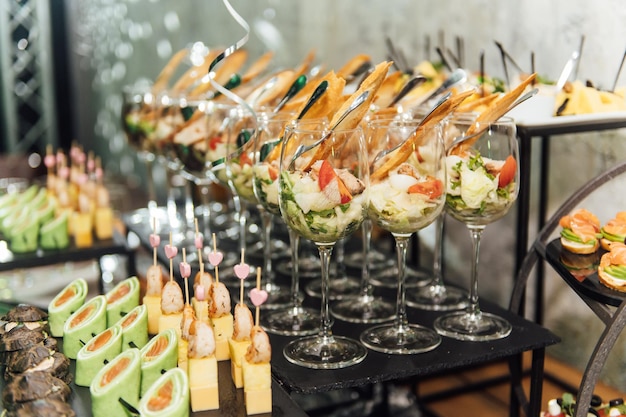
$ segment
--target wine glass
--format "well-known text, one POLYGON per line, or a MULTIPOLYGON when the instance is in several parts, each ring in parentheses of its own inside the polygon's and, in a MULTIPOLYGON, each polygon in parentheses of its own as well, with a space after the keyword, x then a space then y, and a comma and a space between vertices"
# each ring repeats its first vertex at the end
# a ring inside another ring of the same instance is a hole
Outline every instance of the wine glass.
POLYGON ((476 341, 493 340, 503 338, 509 335, 512 328, 509 322, 503 318, 480 310, 478 299, 478 270, 480 239, 483 231, 487 225, 503 217, 513 205, 517 197, 519 187, 518 148, 516 137, 516 127, 511 118, 503 118, 493 123, 481 123, 466 117, 460 117, 449 120, 450 127, 458 131, 457 137, 470 136, 471 138, 449 150, 447 158, 448 184, 447 211, 453 218, 466 224, 470 233, 473 251, 469 303, 465 310, 446 314, 436 319, 434 326, 438 333, 455 339, 476 341), (473 137, 470 132, 479 132, 473 137))
MULTIPOLYGON (((284 126, 287 120, 291 118, 290 114, 275 114, 262 111, 256 111, 256 123, 252 123, 249 115, 245 115, 241 123, 237 123, 231 140, 235 139, 239 142, 235 145, 238 150, 227 161, 229 178, 234 189, 234 194, 239 196, 244 204, 255 206, 259 212, 262 224, 262 245, 263 254, 262 258, 264 274, 266 278, 263 288, 269 295, 263 306, 266 310, 287 307, 290 297, 289 289, 276 283, 272 262, 273 246, 271 237, 273 216, 272 212, 265 207, 257 196, 258 192, 254 187, 254 172, 259 150, 258 142, 267 142, 269 136, 270 141, 276 140, 278 136, 267 131, 268 119, 274 119, 284 126)), ((277 175, 278 167, 272 167, 277 175)), ((277 208, 278 199, 276 194, 276 203, 275 208, 277 208)))
POLYGON ((164 223, 165 217, 158 207, 153 174, 153 164, 155 160, 155 149, 151 140, 156 124, 156 98, 153 93, 150 85, 136 84, 122 88, 122 107, 121 111, 122 127, 127 139, 127 143, 135 150, 138 158, 146 166, 146 177, 148 198, 146 222, 150 222, 157 218, 159 230, 164 223))
MULTIPOLYGON (((278 179, 279 173, 280 152, 285 126, 294 119, 290 114, 276 115, 261 113, 260 118, 259 134, 256 139, 255 148, 255 159, 253 169, 253 184, 255 194, 265 216, 280 216, 278 179)), ((299 286, 300 279, 299 272, 299 246, 300 237, 293 229, 288 228, 291 256, 291 287, 289 295, 290 302, 279 309, 265 312, 262 317, 263 327, 270 332, 283 335, 307 335, 316 333, 319 326, 320 317, 318 311, 303 306, 299 286)), ((268 250, 269 246, 266 242, 263 249, 268 250)), ((269 255, 265 254, 266 260, 269 255)))
POLYGON ((331 130, 321 129, 307 130, 297 127, 287 126, 281 153, 279 184, 279 204, 282 216, 287 225, 301 236, 315 243, 320 254, 322 287, 320 328, 317 335, 301 337, 286 345, 283 352, 287 360, 301 366, 319 369, 338 369, 359 363, 367 356, 367 349, 358 341, 348 337, 333 335, 329 307, 329 272, 330 258, 335 243, 358 229, 366 215, 369 197, 367 159, 363 132, 361 128, 346 130, 331 130))
POLYGON ((466 307, 468 302, 468 292, 458 287, 446 286, 443 279, 443 248, 445 211, 435 220, 435 237, 433 255, 433 276, 431 281, 427 286, 418 288, 414 291, 408 292, 406 301, 408 306, 419 308, 426 310, 439 311, 457 310, 466 307))
POLYGON ((405 273, 407 249, 411 235, 432 223, 441 213, 445 204, 445 155, 441 128, 439 124, 422 126, 418 129, 418 122, 414 120, 371 121, 367 126, 367 134, 387 154, 383 158, 375 157, 371 165, 370 184, 371 197, 369 209, 370 218, 381 228, 390 232, 396 241, 398 269, 398 283, 395 320, 391 323, 374 326, 361 333, 360 339, 364 345, 373 350, 385 353, 398 354, 411 354, 429 351, 436 348, 441 342, 441 337, 432 330, 420 325, 408 323, 405 298, 405 273), (397 148, 400 143, 404 144, 397 148))

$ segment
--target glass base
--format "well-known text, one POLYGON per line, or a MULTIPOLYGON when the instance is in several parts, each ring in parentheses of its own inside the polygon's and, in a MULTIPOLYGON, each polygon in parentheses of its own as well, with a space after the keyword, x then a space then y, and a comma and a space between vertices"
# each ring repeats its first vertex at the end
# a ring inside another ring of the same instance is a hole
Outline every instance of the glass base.
POLYGON ((413 354, 427 352, 432 350, 439 346, 441 342, 441 337, 434 331, 423 326, 412 324, 400 327, 396 323, 381 325, 365 330, 360 336, 361 342, 367 347, 372 350, 384 353, 393 354, 413 354))
MULTIPOLYGON (((348 297, 359 295, 360 290, 360 283, 358 280, 351 278, 338 278, 330 280, 329 296, 329 300, 342 300, 348 297)), ((309 283, 305 288, 305 292, 312 297, 321 298, 321 280, 317 280, 309 283)))
POLYGON ((411 292, 406 293, 406 301, 407 305, 413 307, 425 310, 436 311, 446 311, 463 309, 468 305, 468 295, 467 291, 452 286, 434 285, 430 285, 411 292))
POLYGON ((262 285, 263 289, 268 292, 268 298, 264 304, 262 305, 262 309, 267 310, 283 309, 291 304, 291 292, 289 288, 272 283, 274 282, 262 285))
MULTIPOLYGON (((368 256, 369 267, 370 271, 379 270, 385 268, 391 268, 395 267, 396 262, 395 258, 389 256, 389 255, 373 249, 370 249, 368 256)), ((361 271, 363 264, 363 256, 362 252, 351 252, 353 253, 345 254, 344 263, 346 267, 361 271)))
POLYGON ((347 297, 331 306, 331 314, 337 318, 348 322, 359 323, 378 323, 391 320, 395 317, 396 311, 395 305, 379 297, 367 296, 359 296, 355 297, 347 297))
MULTIPOLYGON (((377 271, 372 271, 370 275, 370 282, 375 286, 387 288, 397 288, 398 284, 398 271, 397 264, 390 268, 384 269, 377 271)), ((407 288, 423 287, 429 284, 432 279, 432 275, 422 270, 413 268, 407 266, 406 271, 405 284, 407 288)))
POLYGON ((267 332, 280 335, 291 336, 303 336, 316 334, 319 330, 320 319, 319 310, 299 306, 280 310, 276 310, 265 312, 261 315, 261 325, 267 332))
MULTIPOLYGON (((320 278, 321 263, 320 262, 319 256, 300 256, 299 261, 298 274, 300 278, 307 279, 320 278)), ((290 259, 289 261, 277 262, 273 264, 275 270, 285 276, 291 276, 292 272, 292 263, 290 259)))
POLYGON ((309 336, 292 341, 286 345, 283 351, 285 358, 290 362, 300 366, 315 369, 336 369, 345 368, 359 363, 363 361, 367 355, 367 350, 362 344, 355 340, 341 336, 330 336, 326 337, 318 336, 309 336))
POLYGON ((437 318, 434 323, 434 327, 437 332, 444 336, 460 340, 473 341, 485 341, 501 339, 506 337, 511 333, 512 327, 508 321, 496 315, 484 312, 477 315, 473 315, 463 311, 452 313, 437 318))

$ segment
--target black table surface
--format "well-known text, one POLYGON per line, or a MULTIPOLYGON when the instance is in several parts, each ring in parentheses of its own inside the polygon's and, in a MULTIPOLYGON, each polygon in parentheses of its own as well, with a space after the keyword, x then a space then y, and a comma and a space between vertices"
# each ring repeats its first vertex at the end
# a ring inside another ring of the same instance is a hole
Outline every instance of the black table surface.
MULTIPOLYGON (((557 343, 561 340, 548 330, 492 303, 481 301, 481 307, 486 311, 501 315, 510 321, 513 326, 512 334, 502 340, 485 342, 475 342, 459 341, 444 337, 440 346, 430 352, 411 355, 398 355, 384 354, 368 350, 368 355, 362 363, 338 370, 313 370, 290 363, 284 357, 282 352, 285 345, 295 338, 270 334, 272 346, 272 372, 277 381, 289 392, 308 394, 333 390, 363 386, 378 382, 404 379, 410 377, 424 377, 452 370, 506 358, 523 352, 546 347, 557 343)), ((335 318, 332 333, 358 339, 361 332, 370 325, 349 323, 335 318)), ((408 307, 409 322, 422 325, 431 328, 435 319, 445 313, 420 310, 408 307)), ((131 222, 126 225, 139 236, 141 243, 146 249, 150 249, 148 238, 149 230, 145 226, 131 222)), ((395 289, 377 289, 375 293, 395 301, 395 289)), ((319 307, 319 300, 307 296, 303 303, 312 307, 319 307)), ((158 253, 159 262, 168 266, 168 261, 161 249, 158 253)), ((238 288, 230 289, 233 294, 238 293, 238 288)), ((305 286, 308 280, 302 280, 301 287, 305 286)))

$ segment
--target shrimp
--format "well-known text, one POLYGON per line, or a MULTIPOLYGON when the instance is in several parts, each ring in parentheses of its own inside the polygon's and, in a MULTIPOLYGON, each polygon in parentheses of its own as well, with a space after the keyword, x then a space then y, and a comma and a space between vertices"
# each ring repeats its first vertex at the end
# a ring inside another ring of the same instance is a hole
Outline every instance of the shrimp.
POLYGON ((238 303, 235 307, 234 312, 234 326, 232 338, 236 341, 241 341, 250 340, 250 338, 254 324, 252 314, 248 306, 245 304, 238 303))
POLYGON ((215 337, 212 326, 209 324, 195 319, 190 326, 189 332, 188 355, 189 358, 202 358, 210 356, 214 354, 216 348, 215 337))
POLYGON ((213 283, 209 288, 209 298, 210 302, 209 313, 210 317, 214 318, 218 318, 230 313, 231 309, 231 303, 230 294, 228 290, 225 285, 221 282, 217 283, 213 283))
POLYGON ((365 186, 363 182, 347 170, 343 169, 336 171, 340 179, 341 179, 351 195, 356 195, 360 194, 365 190, 365 186))
MULTIPOLYGON (((213 277, 209 272, 205 271, 202 274, 200 271, 195 275, 194 280, 194 292, 197 286, 198 285, 202 285, 204 288, 207 293, 209 289, 213 283, 213 277)), ((205 294, 205 299, 207 298, 207 294, 205 294)))
POLYGON ((164 314, 170 314, 182 312, 184 305, 184 300, 181 288, 175 281, 168 281, 163 288, 162 294, 161 305, 161 309, 164 314))
POLYGON ((196 320, 195 312, 192 306, 187 304, 183 310, 183 316, 181 322, 181 335, 185 340, 189 340, 189 333, 192 322, 196 320))
POLYGON ((252 330, 251 345, 249 346, 245 356, 246 360, 250 363, 268 363, 271 359, 271 346, 269 338, 266 332, 260 326, 254 326, 252 330))
POLYGON ((151 296, 160 296, 163 289, 162 270, 159 265, 151 265, 148 269, 146 273, 146 295, 151 296))

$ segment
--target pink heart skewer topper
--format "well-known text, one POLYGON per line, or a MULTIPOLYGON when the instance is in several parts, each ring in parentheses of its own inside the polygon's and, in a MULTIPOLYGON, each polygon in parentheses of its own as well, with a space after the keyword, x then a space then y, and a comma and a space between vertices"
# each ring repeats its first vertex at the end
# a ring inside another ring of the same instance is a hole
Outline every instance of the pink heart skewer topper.
POLYGON ((235 274, 240 280, 240 303, 244 305, 244 281, 250 273, 250 266, 244 262, 244 257, 245 249, 242 248, 241 255, 241 262, 233 267, 235 274))
POLYGON ((196 249, 201 250, 203 246, 203 236, 201 235, 197 235, 194 240, 194 242, 196 249))
POLYGON ((268 299, 268 294, 266 290, 259 289, 255 288, 253 288, 252 290, 251 288, 249 295, 252 302, 255 307, 259 307, 260 306, 268 299))
POLYGON ((176 257, 178 253, 178 248, 175 246, 170 245, 172 244, 166 244, 164 248, 166 256, 171 260, 175 257, 176 257))
POLYGON ((188 279, 191 274, 191 268, 190 264, 186 262, 186 248, 182 249, 183 260, 179 266, 180 274, 184 280, 185 288, 185 297, 186 305, 189 305, 189 296, 188 279))
POLYGON ((151 235, 150 233, 149 239, 151 247, 154 248, 158 247, 160 244, 160 237, 158 234, 152 233, 151 235))
POLYGON ((210 252, 208 256, 209 261, 214 267, 217 266, 222 262, 223 258, 223 254, 220 252, 213 250, 215 251, 210 252))

